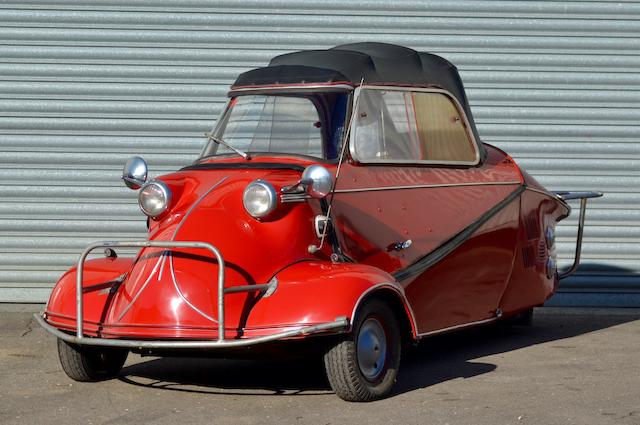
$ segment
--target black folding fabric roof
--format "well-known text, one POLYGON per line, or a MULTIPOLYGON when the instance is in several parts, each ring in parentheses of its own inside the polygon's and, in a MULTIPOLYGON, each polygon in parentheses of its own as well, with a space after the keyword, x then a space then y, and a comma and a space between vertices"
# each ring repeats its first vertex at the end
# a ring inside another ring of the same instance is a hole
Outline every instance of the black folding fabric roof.
MULTIPOLYGON (((360 85, 361 81, 368 85, 377 84, 442 88, 455 96, 464 109, 475 137, 479 142, 479 139, 460 77, 455 66, 445 59, 434 54, 419 52, 406 47, 382 43, 365 42, 341 45, 325 50, 311 50, 294 52, 274 57, 267 66, 242 73, 232 86, 232 90, 240 87, 301 84, 345 83, 355 86, 360 85)), ((480 143, 481 154, 483 149, 480 143)))

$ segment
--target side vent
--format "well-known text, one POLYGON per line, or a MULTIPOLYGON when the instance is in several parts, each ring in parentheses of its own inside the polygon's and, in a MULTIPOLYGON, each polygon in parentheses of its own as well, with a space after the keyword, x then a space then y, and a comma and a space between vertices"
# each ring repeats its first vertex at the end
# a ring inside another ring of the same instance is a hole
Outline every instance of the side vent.
POLYGON ((538 225, 538 219, 537 212, 527 215, 524 223, 526 235, 528 240, 538 239, 540 233, 538 225))
POLYGON ((524 267, 528 268, 530 267, 534 267, 536 263, 536 251, 534 246, 532 245, 527 245, 523 247, 522 248, 522 253, 523 263, 524 267))
POLYGON ((547 256, 547 251, 546 242, 544 238, 540 238, 537 248, 537 262, 542 264, 546 262, 545 261, 547 256))

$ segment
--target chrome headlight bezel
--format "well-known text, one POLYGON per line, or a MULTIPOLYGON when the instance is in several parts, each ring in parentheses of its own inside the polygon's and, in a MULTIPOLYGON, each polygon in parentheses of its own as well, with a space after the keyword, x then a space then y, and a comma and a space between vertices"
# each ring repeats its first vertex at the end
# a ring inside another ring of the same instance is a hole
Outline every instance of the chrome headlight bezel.
POLYGON ((164 182, 157 180, 153 180, 141 186, 138 197, 138 204, 143 213, 149 217, 156 218, 160 216, 168 210, 171 203, 171 192, 168 186, 164 182), (155 194, 158 206, 154 208, 149 208, 148 201, 150 200, 149 196, 154 196, 149 190, 156 190, 155 194))
POLYGON ((273 213, 277 207, 278 203, 278 198, 277 193, 273 185, 265 180, 257 179, 248 184, 244 190, 242 199, 245 210, 252 218, 261 219, 267 217, 273 213), (262 206, 256 209, 256 202, 258 202, 262 200, 262 206), (262 196, 261 200, 254 198, 259 194, 255 191, 261 191, 260 196, 262 196))

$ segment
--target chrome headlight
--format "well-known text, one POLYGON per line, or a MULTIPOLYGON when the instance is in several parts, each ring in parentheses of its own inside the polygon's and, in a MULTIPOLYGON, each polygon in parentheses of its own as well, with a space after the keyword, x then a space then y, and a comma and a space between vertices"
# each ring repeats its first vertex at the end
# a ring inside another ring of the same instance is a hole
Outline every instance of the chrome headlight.
POLYGON ((243 204, 246 211, 254 218, 262 218, 267 216, 273 212, 277 206, 277 194, 275 188, 268 182, 259 179, 250 183, 245 189, 243 193, 243 204))
POLYGON ((144 214, 153 218, 157 217, 167 210, 171 201, 171 193, 167 185, 160 181, 155 180, 144 185, 140 190, 138 199, 139 201, 139 205, 144 214))

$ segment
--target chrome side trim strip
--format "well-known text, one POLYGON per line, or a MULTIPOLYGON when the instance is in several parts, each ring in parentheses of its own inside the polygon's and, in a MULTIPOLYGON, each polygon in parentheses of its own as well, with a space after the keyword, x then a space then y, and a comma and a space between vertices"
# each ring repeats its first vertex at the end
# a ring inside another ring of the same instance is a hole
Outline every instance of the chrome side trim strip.
POLYGON ((158 260, 147 278, 143 284, 135 295, 127 305, 120 313, 116 320, 119 322, 130 309, 140 296, 144 290, 150 282, 152 278, 155 274, 162 261, 163 263, 164 254, 158 258, 158 260))
POLYGON ((312 91, 335 91, 336 89, 350 91, 354 89, 354 87, 348 84, 308 84, 300 83, 302 84, 275 86, 256 86, 233 88, 228 91, 228 96, 232 96, 249 92, 254 92, 258 93, 263 92, 282 92, 293 91, 297 92, 312 91))
POLYGON ((467 323, 445 328, 437 330, 419 334, 418 337, 420 339, 428 336, 432 336, 450 332, 480 325, 494 322, 500 319, 499 315, 494 317, 467 323))
POLYGON ((192 204, 183 217, 181 221, 177 226, 171 239, 173 241, 174 241, 179 231, 188 217, 198 205, 202 202, 205 197, 230 177, 226 176, 220 180, 213 185, 207 190, 192 204))
POLYGON ((462 183, 440 184, 411 185, 403 186, 388 186, 364 188, 346 189, 336 189, 334 193, 349 193, 362 192, 377 191, 392 190, 411 189, 434 188, 456 187, 475 186, 491 186, 514 185, 520 185, 521 181, 509 181, 507 182, 468 182, 462 183))
POLYGON ((304 202, 309 199, 311 199, 311 196, 305 193, 284 193, 280 195, 281 202, 283 203, 304 202))
POLYGON ((304 326, 300 328, 265 336, 252 338, 233 340, 192 340, 188 341, 144 340, 110 339, 86 337, 79 338, 76 336, 63 332, 47 323, 44 319, 42 313, 36 313, 34 316, 36 320, 44 329, 58 338, 70 343, 82 345, 116 347, 132 349, 172 349, 217 348, 228 348, 248 346, 282 339, 327 331, 345 328, 349 325, 348 319, 343 317, 336 318, 334 322, 328 322, 310 326, 304 326))
POLYGON ((486 222, 520 196, 525 189, 525 187, 521 185, 486 212, 475 221, 465 228, 453 236, 447 241, 413 263, 406 268, 396 271, 392 274, 395 279, 400 282, 405 280, 413 276, 420 274, 444 258, 450 253, 461 245, 469 238, 486 222))
MULTIPOLYGON (((182 300, 193 310, 205 318, 215 323, 219 322, 211 316, 201 310, 190 302, 181 290, 175 274, 173 256, 172 252, 167 251, 163 251, 163 269, 164 267, 164 262, 169 255, 169 261, 170 275, 175 289, 182 300)), ((171 241, 175 241, 177 235, 183 225, 189 216, 202 201, 215 189, 228 179, 228 175, 213 185, 192 204, 185 214, 180 222, 177 226, 171 239, 171 241)))

